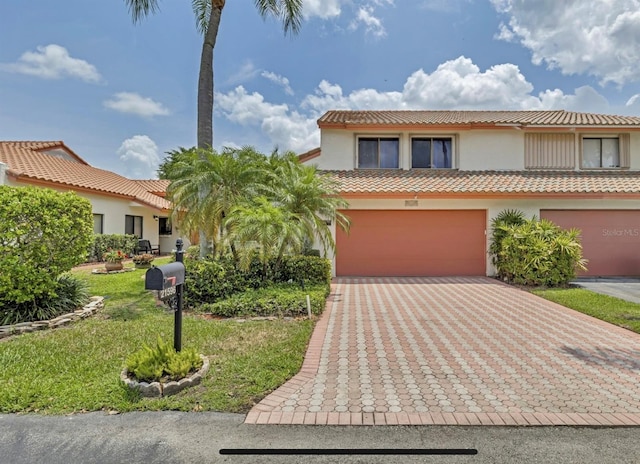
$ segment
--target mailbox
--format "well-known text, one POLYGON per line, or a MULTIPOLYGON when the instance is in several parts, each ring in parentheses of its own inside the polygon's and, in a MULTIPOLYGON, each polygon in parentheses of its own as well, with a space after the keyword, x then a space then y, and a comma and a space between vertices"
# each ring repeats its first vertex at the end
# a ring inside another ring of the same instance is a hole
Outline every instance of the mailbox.
POLYGON ((183 263, 179 262, 176 262, 152 268, 147 271, 145 275, 145 290, 165 290, 169 288, 184 284, 185 276, 185 267, 183 263))

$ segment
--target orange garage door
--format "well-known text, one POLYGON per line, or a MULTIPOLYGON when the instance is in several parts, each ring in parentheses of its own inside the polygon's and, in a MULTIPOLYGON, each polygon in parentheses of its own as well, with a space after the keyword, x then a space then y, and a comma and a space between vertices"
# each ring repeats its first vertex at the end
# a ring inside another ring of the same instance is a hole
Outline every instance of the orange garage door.
POLYGON ((351 219, 352 225, 348 235, 338 228, 336 240, 336 275, 341 276, 436 276, 459 275, 486 275, 485 233, 486 211, 481 210, 431 211, 407 211, 349 210, 343 212, 351 219))
POLYGON ((580 274, 590 276, 633 276, 640 275, 640 211, 626 210, 605 211, 599 210, 542 210, 540 216, 553 222, 564 228, 579 228, 581 232, 584 257, 590 261, 587 263, 588 271, 580 274))

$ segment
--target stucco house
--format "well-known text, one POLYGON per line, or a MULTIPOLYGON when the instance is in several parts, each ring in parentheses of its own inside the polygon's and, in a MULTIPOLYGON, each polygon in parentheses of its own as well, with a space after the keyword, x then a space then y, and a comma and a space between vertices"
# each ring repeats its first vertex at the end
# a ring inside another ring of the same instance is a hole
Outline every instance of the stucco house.
POLYGON ((341 194, 350 203, 346 213, 352 221, 350 234, 334 230, 337 245, 333 271, 339 276, 383 276, 490 275, 494 273, 488 253, 492 219, 504 209, 519 209, 527 215, 548 218, 564 228, 581 228, 584 254, 589 261, 586 275, 597 276, 640 275, 640 117, 630 117, 560 111, 329 111, 318 120, 321 133, 321 147, 300 156, 302 160, 330 173, 339 183, 341 194))
POLYGON ((0 185, 45 187, 61 191, 74 191, 91 202, 93 210, 94 232, 98 234, 132 234, 158 245, 161 252, 167 252, 173 249, 179 233, 169 220, 170 203, 164 198, 168 182, 163 180, 132 180, 112 172, 91 166, 61 141, 0 141, 0 185))

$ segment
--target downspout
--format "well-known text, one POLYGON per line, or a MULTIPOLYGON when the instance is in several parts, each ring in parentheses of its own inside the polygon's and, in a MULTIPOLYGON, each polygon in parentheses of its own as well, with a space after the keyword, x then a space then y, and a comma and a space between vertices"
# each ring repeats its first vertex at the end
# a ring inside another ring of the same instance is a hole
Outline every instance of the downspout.
POLYGON ((6 183, 6 179, 5 181, 6 176, 7 164, 0 162, 0 185, 5 185, 6 183))

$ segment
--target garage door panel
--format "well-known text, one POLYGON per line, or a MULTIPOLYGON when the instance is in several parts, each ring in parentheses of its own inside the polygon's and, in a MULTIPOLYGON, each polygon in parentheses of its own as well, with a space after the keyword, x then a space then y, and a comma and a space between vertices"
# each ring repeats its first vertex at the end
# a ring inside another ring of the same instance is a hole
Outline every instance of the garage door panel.
POLYGON ((351 219, 352 223, 349 236, 339 229, 337 236, 336 275, 387 276, 486 275, 485 234, 486 212, 482 210, 448 211, 394 211, 350 210, 345 212, 351 219))
POLYGON ((576 228, 581 230, 581 239, 584 257, 588 260, 587 266, 588 270, 579 274, 587 276, 633 276, 640 275, 640 211, 634 210, 542 210, 541 217, 550 220, 564 228, 576 228))

